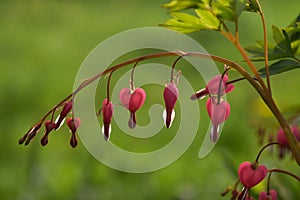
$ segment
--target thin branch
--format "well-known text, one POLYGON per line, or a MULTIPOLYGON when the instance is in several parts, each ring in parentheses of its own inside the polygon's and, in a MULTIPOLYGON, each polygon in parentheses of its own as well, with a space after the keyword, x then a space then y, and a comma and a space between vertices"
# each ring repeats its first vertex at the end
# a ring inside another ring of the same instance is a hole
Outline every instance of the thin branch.
POLYGON ((260 14, 263 27, 264 43, 264 50, 265 62, 266 76, 268 89, 270 93, 270 95, 272 95, 271 88, 270 75, 269 71, 268 54, 268 45, 267 34, 267 30, 266 26, 265 19, 263 12, 261 8, 261 6, 259 2, 259 0, 256 0, 256 2, 259 8, 259 14, 260 14))

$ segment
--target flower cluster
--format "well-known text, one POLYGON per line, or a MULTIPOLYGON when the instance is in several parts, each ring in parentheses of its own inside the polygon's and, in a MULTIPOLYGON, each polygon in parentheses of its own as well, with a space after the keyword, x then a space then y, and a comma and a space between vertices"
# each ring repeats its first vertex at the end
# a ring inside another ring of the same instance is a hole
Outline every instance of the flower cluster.
POLYGON ((57 106, 53 109, 49 111, 46 116, 36 124, 32 126, 26 134, 19 140, 19 144, 23 144, 25 141, 25 145, 28 145, 33 139, 40 130, 43 123, 45 127, 45 129, 44 134, 40 141, 42 146, 44 146, 48 144, 48 138, 51 131, 58 130, 64 122, 65 121, 70 130, 71 134, 70 145, 74 148, 77 146, 78 142, 76 135, 77 130, 80 124, 80 119, 78 118, 74 118, 72 113, 71 112, 73 106, 72 101, 68 101, 63 104, 58 106, 57 106), (53 117, 55 112, 58 107, 62 107, 63 105, 63 107, 60 113, 55 121, 53 121, 53 117), (50 114, 52 114, 51 120, 46 120, 46 117, 50 114), (67 118, 68 114, 72 114, 72 117, 67 118))
POLYGON ((255 161, 253 162, 243 162, 239 165, 238 172, 239 181, 235 185, 233 188, 231 187, 226 190, 222 195, 223 196, 227 194, 231 190, 232 197, 230 198, 233 200, 237 199, 240 200, 246 200, 253 199, 249 191, 255 186, 262 182, 268 174, 267 190, 259 192, 259 200, 277 200, 277 191, 274 189, 270 189, 271 174, 275 172, 285 174, 290 176, 294 178, 300 182, 300 177, 297 176, 290 172, 280 169, 272 168, 274 169, 269 169, 264 165, 258 165, 258 161, 261 154, 266 148, 275 145, 283 145, 285 140, 283 135, 281 134, 282 130, 279 130, 279 142, 269 143, 262 148, 259 152, 255 161), (243 186, 242 191, 238 191, 237 187, 240 182, 243 186))
POLYGON ((230 111, 230 106, 229 104, 223 97, 225 94, 231 92, 234 88, 233 84, 228 83, 228 76, 225 74, 221 75, 218 75, 212 78, 208 83, 205 88, 200 90, 191 96, 192 101, 193 100, 197 99, 201 99, 208 95, 209 97, 206 104, 207 111, 209 116, 211 120, 212 126, 211 133, 210 135, 211 141, 215 142, 218 140, 220 124, 221 124, 229 117, 230 111))
MULTIPOLYGON (((279 143, 278 148, 279 146, 278 152, 278 156, 281 160, 282 159, 286 156, 285 155, 289 153, 289 150, 290 146, 287 139, 285 134, 282 128, 279 128, 278 130, 274 132, 274 131, 270 134, 268 136, 268 142, 272 143, 274 142, 279 143)), ((290 126, 291 131, 297 140, 300 142, 300 131, 298 126, 294 124, 290 126)), ((258 132, 258 134, 260 142, 261 144, 264 140, 265 135, 266 137, 266 129, 262 128, 260 128, 258 132)))

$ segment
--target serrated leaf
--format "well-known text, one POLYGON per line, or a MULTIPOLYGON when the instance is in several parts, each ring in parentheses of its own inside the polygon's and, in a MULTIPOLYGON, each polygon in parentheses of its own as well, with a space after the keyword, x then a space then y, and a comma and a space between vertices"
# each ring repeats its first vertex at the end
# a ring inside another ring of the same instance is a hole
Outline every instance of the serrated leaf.
POLYGON ((216 1, 212 1, 212 7, 213 11, 216 15, 224 20, 233 21, 235 21, 236 18, 234 17, 236 16, 235 13, 233 0, 214 0, 216 1))
POLYGON ((171 11, 171 12, 180 11, 192 8, 195 9, 199 8, 203 3, 201 0, 174 0, 169 3, 161 6, 163 7, 171 11))
POLYGON ((207 10, 196 9, 195 11, 197 15, 200 19, 200 20, 204 27, 206 27, 206 29, 214 30, 218 30, 219 28, 220 21, 219 20, 216 16, 212 14, 213 13, 207 10))
MULTIPOLYGON (((269 66, 269 74, 272 75, 273 75, 285 72, 299 68, 300 68, 300 63, 294 60, 290 59, 285 59, 276 62, 269 66)), ((263 77, 267 76, 266 75, 266 71, 265 68, 261 68, 259 71, 260 75, 263 77)))
POLYGON ((197 31, 206 28, 204 27, 203 27, 202 23, 199 18, 193 15, 185 13, 177 12, 175 12, 170 14, 174 17, 161 25, 174 30, 178 31, 182 33, 189 33, 197 31))
MULTIPOLYGON (((274 44, 270 43, 268 43, 268 54, 269 60, 274 60, 284 58, 294 58, 295 56, 294 52, 295 52, 292 48, 288 33, 283 29, 280 29, 280 28, 276 26, 272 26, 272 32, 273 36, 274 44)), ((251 60, 256 61, 261 61, 265 59, 264 56, 264 46, 262 41, 257 41, 257 43, 255 47, 250 47, 244 48, 251 54, 251 60)))

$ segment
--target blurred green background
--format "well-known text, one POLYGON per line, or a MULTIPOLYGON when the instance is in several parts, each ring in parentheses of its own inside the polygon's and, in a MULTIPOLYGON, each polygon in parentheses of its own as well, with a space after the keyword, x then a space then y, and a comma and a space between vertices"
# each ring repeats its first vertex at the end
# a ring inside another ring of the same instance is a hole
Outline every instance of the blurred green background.
MULTIPOLYGON (((236 168, 242 161, 254 159, 259 149, 256 134, 259 124, 265 124, 257 115, 269 115, 253 89, 245 82, 236 83, 236 88, 228 97, 232 110, 219 142, 211 153, 205 158, 199 161, 198 152, 204 135, 200 132, 187 152, 173 164, 159 171, 143 174, 132 174, 120 172, 107 167, 92 157, 79 141, 78 148, 72 149, 69 145, 69 134, 67 128, 63 128, 56 134, 52 134, 49 143, 46 147, 41 147, 39 141, 41 134, 27 147, 18 145, 18 140, 43 114, 71 91, 77 70, 87 55, 97 44, 114 34, 136 27, 155 26, 167 20, 169 16, 159 5, 169 2, 165 0, 153 0, 73 1, 49 1, 30 0, 26 1, 0 1, 0 64, 1 68, 0 91, 0 103, 1 107, 0 122, 1 127, 0 142, 0 198, 5 200, 66 199, 173 199, 228 199, 228 196, 221 198, 220 193, 237 180, 236 168)), ((300 72, 296 70, 272 78, 274 95, 282 109, 294 106, 299 107, 299 78, 300 72)), ((283 1, 279 0, 261 1, 270 33, 272 23, 284 28, 298 15, 300 5, 298 0, 283 1)), ((208 52, 238 61, 242 59, 231 44, 215 32, 205 31, 191 34, 208 52)), ((259 16, 246 12, 241 18, 241 40, 244 45, 253 45, 256 39, 262 39, 262 31, 259 16)), ((274 175, 272 179, 272 187, 276 188, 282 199, 296 199, 300 196, 299 183, 288 177, 281 175, 274 175)), ((280 161, 276 155, 264 153, 261 161, 270 168, 276 166, 293 172, 300 176, 299 167, 289 158, 280 161)), ((264 190, 264 183, 253 191, 264 190)), ((204 108, 204 102, 200 102, 200 107, 204 108)), ((207 118, 204 110, 202 118, 207 118)), ((231 78, 238 77, 234 72, 231 78)), ((199 89, 204 85, 194 86, 199 89)))

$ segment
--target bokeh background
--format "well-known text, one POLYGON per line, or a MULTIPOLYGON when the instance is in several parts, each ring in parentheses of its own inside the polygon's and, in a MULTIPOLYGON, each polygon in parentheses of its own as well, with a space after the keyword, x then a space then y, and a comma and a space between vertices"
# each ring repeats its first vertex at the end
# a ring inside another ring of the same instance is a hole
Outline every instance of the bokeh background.
MULTIPOLYGON (((117 171, 107 167, 92 157, 80 142, 77 148, 72 149, 69 144, 70 135, 66 127, 51 135, 49 144, 44 148, 39 144, 40 134, 28 147, 18 146, 18 139, 49 109, 65 96, 71 92, 76 73, 82 62, 91 50, 99 43, 112 35, 132 28, 158 25, 168 19, 168 13, 159 6, 169 1, 159 0, 68 1, 41 1, 37 0, 19 1, 4 1, 0 2, 0 103, 1 107, 0 116, 0 199, 8 200, 63 199, 101 199, 105 200, 110 199, 176 199, 180 200, 201 199, 228 199, 229 196, 221 198, 220 193, 236 182, 238 165, 243 161, 254 161, 259 148, 256 130, 261 126, 267 127, 269 132, 276 131, 278 125, 270 118, 270 114, 251 87, 245 82, 237 83, 234 91, 227 97, 232 107, 231 113, 218 144, 208 156, 201 160, 197 156, 203 137, 201 128, 189 150, 173 164, 159 171, 143 174, 131 174, 117 171)), ((300 72, 296 70, 272 77, 274 96, 281 108, 299 107, 299 80, 300 72)), ((262 0, 262 6, 265 13, 269 37, 272 23, 285 28, 299 13, 300 1, 294 0, 285 1, 277 0, 268 1, 262 0)), ((241 62, 239 54, 225 38, 214 32, 204 31, 191 34, 208 52, 241 62)), ((253 45, 257 39, 262 39, 262 31, 259 16, 252 13, 242 14, 240 28, 242 45, 253 45)), ((276 188, 282 199, 296 199, 300 196, 299 183, 289 177, 275 174, 272 178, 272 187, 276 188)), ((288 156, 281 161, 276 155, 265 152, 260 161, 270 168, 275 167, 286 169, 300 176, 299 168, 288 156)), ((267 187, 264 182, 253 190, 253 195, 267 187)), ((208 123, 207 116, 204 110, 201 123, 208 123)), ((199 103, 200 109, 205 107, 204 101, 199 103)), ((204 86, 200 84, 194 88, 199 89, 204 86)), ((233 71, 231 78, 238 77, 233 71)))

